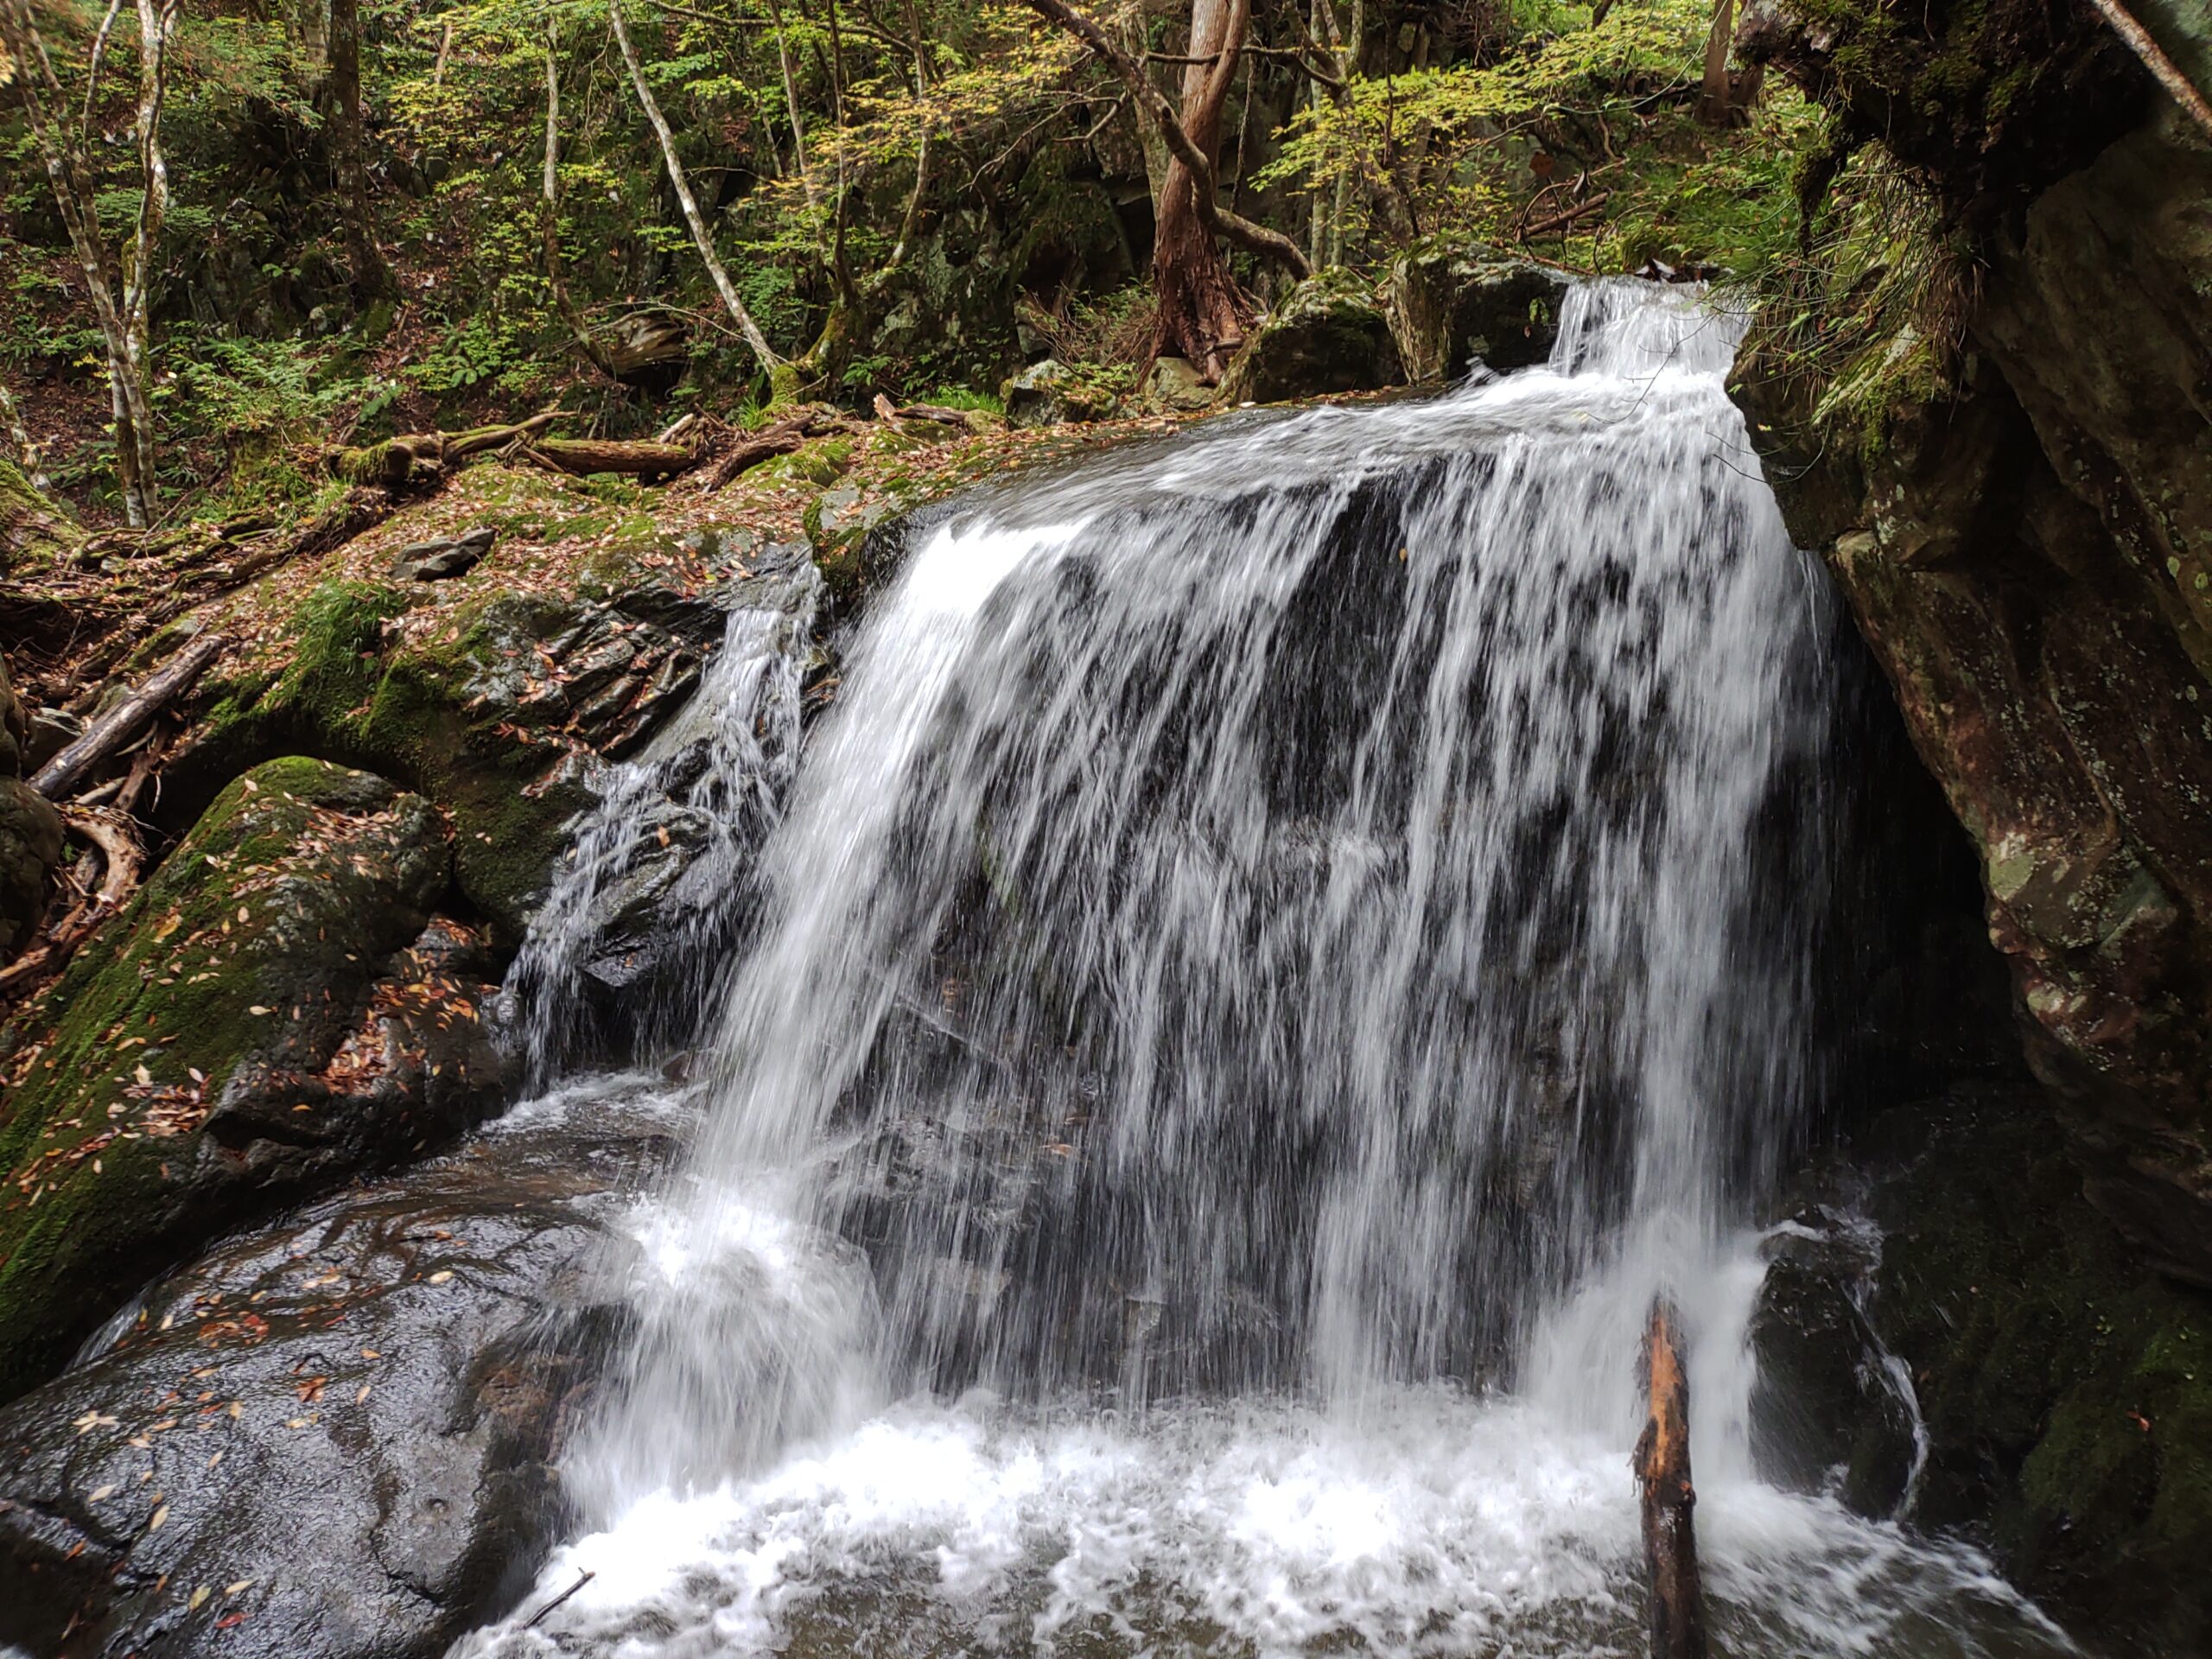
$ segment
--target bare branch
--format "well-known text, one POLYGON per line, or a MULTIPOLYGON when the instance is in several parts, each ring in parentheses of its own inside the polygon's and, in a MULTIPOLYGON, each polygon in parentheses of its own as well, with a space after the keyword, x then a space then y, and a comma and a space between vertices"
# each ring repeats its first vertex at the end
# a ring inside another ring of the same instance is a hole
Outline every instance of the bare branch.
POLYGON ((2209 134, 2212 134, 2212 106, 2142 25, 2115 0, 2089 0, 2094 6, 2175 100, 2209 134))

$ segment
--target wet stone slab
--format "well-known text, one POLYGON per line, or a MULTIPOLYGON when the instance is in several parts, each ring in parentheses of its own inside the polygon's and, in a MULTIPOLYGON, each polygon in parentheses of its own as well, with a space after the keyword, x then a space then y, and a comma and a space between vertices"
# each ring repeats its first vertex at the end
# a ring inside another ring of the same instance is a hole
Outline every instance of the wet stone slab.
POLYGON ((226 1242, 149 1288, 60 1376, 0 1412, 0 1639, 45 1655, 225 1653, 391 1659, 432 1653, 524 1592, 564 1514, 556 1455, 586 1408, 615 1313, 626 1243, 613 1227, 626 1192, 666 1162, 680 1124, 669 1090, 633 1078, 594 1084, 524 1108, 435 1163, 311 1206, 287 1222, 226 1242))

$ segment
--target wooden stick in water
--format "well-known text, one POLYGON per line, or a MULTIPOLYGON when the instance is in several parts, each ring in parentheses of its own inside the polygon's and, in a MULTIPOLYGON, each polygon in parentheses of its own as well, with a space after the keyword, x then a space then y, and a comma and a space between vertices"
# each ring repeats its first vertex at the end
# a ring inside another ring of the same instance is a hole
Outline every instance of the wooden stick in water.
POLYGON ((1642 1528, 1649 1580, 1650 1651, 1654 1659, 1706 1659, 1707 1644, 1693 1522, 1695 1497, 1691 1477, 1688 1384, 1676 1312, 1664 1297, 1654 1300, 1643 1351, 1649 1415, 1635 1452, 1634 1465, 1642 1499, 1642 1528))

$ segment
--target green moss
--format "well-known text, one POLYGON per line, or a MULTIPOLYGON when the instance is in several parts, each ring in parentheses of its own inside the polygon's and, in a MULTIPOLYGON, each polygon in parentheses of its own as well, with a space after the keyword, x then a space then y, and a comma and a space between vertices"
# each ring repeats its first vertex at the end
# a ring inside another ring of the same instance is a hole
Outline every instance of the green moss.
POLYGON ((22 1022, 0 1116, 0 1395, 51 1363, 186 1237, 204 1237, 250 1207, 257 1186, 244 1162, 203 1145, 200 1128, 247 1067, 313 1072, 352 1022, 375 968, 413 936, 445 880, 447 849, 428 806, 375 779, 313 760, 288 757, 260 766, 228 786, 113 925, 111 950, 82 954, 22 1022))
POLYGON ((2044 1116, 1993 1109, 1942 1120, 1916 1165, 1877 1205, 1888 1232, 1875 1318, 1886 1342, 1912 1366, 1933 1446, 1919 1501, 1921 1519, 1951 1525, 1986 1515, 2005 1564, 2037 1591, 2120 1629, 2170 1643, 2202 1628, 2209 1609, 2201 1589, 2176 1598, 2174 1586, 2202 1586, 2201 1564, 2212 1547, 2212 1300, 2150 1273, 2086 1200, 2062 1129, 2044 1116))

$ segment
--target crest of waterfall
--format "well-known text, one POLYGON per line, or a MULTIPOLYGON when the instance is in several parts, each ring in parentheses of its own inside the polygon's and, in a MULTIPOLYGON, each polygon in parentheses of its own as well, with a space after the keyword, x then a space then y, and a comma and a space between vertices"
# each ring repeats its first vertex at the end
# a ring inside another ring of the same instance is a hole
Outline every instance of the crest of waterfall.
MULTIPOLYGON (((1576 290, 1550 367, 1427 401, 1220 423, 1188 442, 1125 452, 976 502, 925 534, 849 652, 842 696, 762 855, 763 921, 719 1002, 711 1108, 687 1172, 652 1225, 653 1276, 595 1464, 604 1497, 740 1472, 868 1402, 982 1382, 1020 1398, 1106 1386, 1131 1402, 1197 1390, 1293 1389, 1347 1402, 1378 1383, 1538 1376, 1577 1342, 1561 1300, 1575 1285, 1688 1293, 1798 1119, 1808 1080, 1806 963, 1820 903, 1822 587, 1788 538, 1722 384, 1738 329, 1694 293, 1623 281, 1576 290), (804 1318, 777 1318, 759 1293, 762 1256, 815 1250, 804 1318)), ((1637 1308, 1604 1334, 1599 1410, 1625 1410, 1637 1308)))
POLYGON ((632 1033, 689 1029, 701 979, 731 944, 748 900, 758 852, 779 817, 798 766, 804 675, 822 583, 810 561, 799 559, 773 576, 750 577, 729 612, 721 644, 702 672, 697 690, 636 756, 606 766, 599 780, 599 802, 572 830, 570 848, 519 951, 512 976, 520 1033, 532 1075, 542 1084, 560 1071, 591 1019, 594 995, 627 994, 622 1018, 632 1033))

